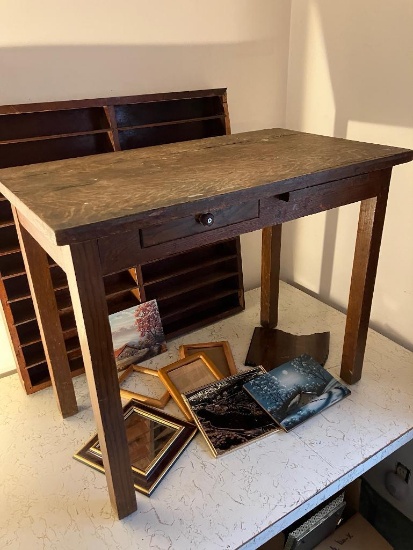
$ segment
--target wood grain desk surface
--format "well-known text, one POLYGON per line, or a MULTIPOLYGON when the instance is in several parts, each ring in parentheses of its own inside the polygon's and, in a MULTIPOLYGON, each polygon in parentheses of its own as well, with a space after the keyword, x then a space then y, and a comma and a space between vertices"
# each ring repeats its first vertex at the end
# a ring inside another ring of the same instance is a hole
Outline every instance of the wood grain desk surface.
POLYGON ((211 199, 219 200, 222 206, 257 197, 265 197, 317 185, 326 182, 390 167, 413 159, 413 151, 392 147, 358 142, 279 129, 270 129, 238 134, 99 155, 4 169, 0 171, 0 190, 12 204, 53 242, 59 245, 88 240, 88 227, 93 228, 93 234, 106 235, 116 232, 123 224, 157 219, 167 213, 169 217, 178 216, 185 211, 185 205, 196 204, 201 208, 211 205, 211 199))

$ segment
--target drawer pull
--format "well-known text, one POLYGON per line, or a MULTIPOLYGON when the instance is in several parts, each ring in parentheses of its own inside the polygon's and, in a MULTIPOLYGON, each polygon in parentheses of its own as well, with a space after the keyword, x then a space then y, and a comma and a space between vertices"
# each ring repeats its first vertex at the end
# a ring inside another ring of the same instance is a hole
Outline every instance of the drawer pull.
POLYGON ((214 222, 214 215, 211 213, 205 213, 200 215, 199 214, 197 221, 201 224, 208 227, 212 226, 214 222))

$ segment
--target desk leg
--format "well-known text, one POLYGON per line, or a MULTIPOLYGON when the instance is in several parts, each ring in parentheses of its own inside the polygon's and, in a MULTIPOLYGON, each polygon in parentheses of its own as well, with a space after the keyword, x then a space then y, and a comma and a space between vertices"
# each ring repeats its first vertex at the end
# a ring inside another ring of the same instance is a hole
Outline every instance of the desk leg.
POLYGON ((342 359, 342 363, 340 375, 343 380, 350 384, 357 382, 361 377, 375 280, 388 194, 388 186, 390 179, 391 171, 387 171, 380 174, 384 181, 383 187, 378 196, 361 201, 358 227, 349 298, 342 359))
POLYGON ((83 357, 87 380, 100 443, 111 503, 116 514, 119 519, 126 517, 137 509, 136 497, 133 485, 132 473, 120 396, 116 366, 113 353, 113 347, 106 300, 96 240, 70 246, 65 259, 65 265, 83 357))
POLYGON ((68 360, 63 336, 46 252, 19 222, 18 215, 14 212, 15 222, 34 305, 53 388, 58 406, 63 417, 68 417, 77 413, 78 409, 68 360))
POLYGON ((273 328, 277 326, 278 320, 279 277, 280 269, 281 236, 282 230, 282 224, 273 226, 262 229, 262 253, 261 276, 261 326, 268 328, 273 328))

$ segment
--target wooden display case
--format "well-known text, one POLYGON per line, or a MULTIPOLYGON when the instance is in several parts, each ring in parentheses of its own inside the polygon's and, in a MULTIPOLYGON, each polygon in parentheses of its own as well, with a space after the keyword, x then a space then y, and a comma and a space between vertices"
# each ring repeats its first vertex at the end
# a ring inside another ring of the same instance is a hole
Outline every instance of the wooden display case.
MULTIPOLYGON (((221 135, 231 133, 225 89, 207 90, 21 105, 0 106, 0 168, 64 159, 221 135)), ((142 301, 157 299, 165 333, 168 338, 185 333, 242 310, 244 306, 244 293, 239 237, 203 247, 105 276, 105 288, 109 313, 120 311, 142 301)), ((32 393, 50 385, 50 378, 24 265, 19 246, 10 203, 0 194, 0 295, 12 341, 21 380, 27 393, 32 393)), ((50 259, 49 263, 70 366, 74 376, 83 371, 83 364, 66 277, 63 271, 50 259)))

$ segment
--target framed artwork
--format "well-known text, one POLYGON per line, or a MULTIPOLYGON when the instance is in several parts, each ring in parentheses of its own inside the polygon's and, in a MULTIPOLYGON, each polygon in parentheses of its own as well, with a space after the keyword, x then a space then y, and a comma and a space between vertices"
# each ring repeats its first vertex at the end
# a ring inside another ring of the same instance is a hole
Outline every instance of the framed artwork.
POLYGON ((184 358, 197 353, 202 353, 207 356, 218 369, 224 377, 228 377, 237 373, 237 371, 230 346, 228 341, 219 341, 217 342, 213 342, 193 344, 181 345, 179 349, 180 357, 184 358))
POLYGON ((244 388, 278 425, 288 431, 351 394, 350 390, 307 354, 302 355, 266 373, 262 376, 254 379, 245 384, 244 388))
MULTIPOLYGON (((171 467, 198 431, 194 424, 181 420, 173 416, 154 409, 135 400, 131 400, 124 408, 124 418, 127 436, 131 466, 135 489, 149 497, 171 467)), ((96 435, 75 454, 74 458, 86 464, 99 471, 104 472, 102 457, 98 436, 96 435)))
POLYGON ((214 456, 217 457, 279 430, 280 429, 272 419, 243 388, 244 384, 255 378, 263 376, 266 372, 262 367, 255 367, 247 371, 225 378, 193 391, 186 393, 183 398, 192 414, 194 419, 214 456))
POLYGON ((120 384, 126 380, 134 372, 155 377, 159 380, 159 393, 159 397, 152 397, 125 389, 120 386, 120 391, 121 397, 128 399, 134 399, 138 401, 157 408, 163 409, 169 400, 170 398, 170 394, 159 379, 158 371, 140 366, 141 365, 129 365, 121 374, 118 379, 120 384))
POLYGON ((156 300, 152 300, 113 314, 109 315, 115 359, 118 371, 126 369, 130 364, 141 362, 167 350, 165 337, 159 312, 156 300))
POLYGON ((169 391, 172 397, 184 414, 187 419, 192 420, 192 415, 182 397, 183 392, 189 392, 221 379, 224 377, 216 366, 202 353, 198 353, 185 358, 159 369, 158 373, 160 378, 169 391))

